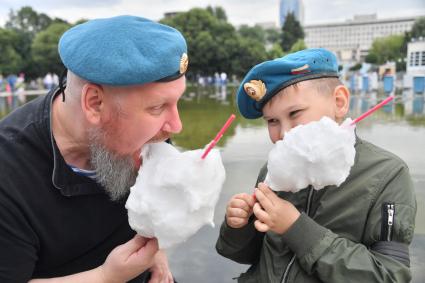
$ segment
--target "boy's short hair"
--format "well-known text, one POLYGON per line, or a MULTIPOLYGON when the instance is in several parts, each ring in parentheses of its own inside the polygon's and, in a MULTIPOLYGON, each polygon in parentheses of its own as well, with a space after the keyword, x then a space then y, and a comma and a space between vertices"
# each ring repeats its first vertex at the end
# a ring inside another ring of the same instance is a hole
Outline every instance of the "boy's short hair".
MULTIPOLYGON (((237 92, 237 103, 240 113, 246 118, 253 119, 263 116, 262 109, 269 100, 283 89, 302 81, 324 78, 338 78, 338 64, 335 55, 331 52, 325 49, 320 48, 318 49, 307 49, 284 56, 284 57, 264 62, 253 67, 244 78, 237 92)), ((328 82, 323 85, 318 81, 320 87, 326 87, 328 82)))
POLYGON ((331 95, 337 86, 343 85, 339 78, 326 77, 328 78, 311 79, 313 80, 303 81, 299 82, 291 85, 281 90, 267 102, 271 104, 272 104, 273 100, 273 98, 278 96, 285 95, 286 91, 291 87, 297 89, 300 83, 310 83, 310 86, 316 90, 319 94, 327 95, 331 95))

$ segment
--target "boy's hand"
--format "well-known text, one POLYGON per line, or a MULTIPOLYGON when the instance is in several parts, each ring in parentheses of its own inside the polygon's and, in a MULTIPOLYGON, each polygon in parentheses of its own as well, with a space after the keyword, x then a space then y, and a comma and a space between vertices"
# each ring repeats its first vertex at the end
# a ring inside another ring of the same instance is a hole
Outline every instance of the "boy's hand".
POLYGON ((300 216, 300 212, 295 207, 292 203, 280 198, 264 183, 259 183, 258 188, 255 193, 258 202, 253 206, 253 211, 257 219, 254 224, 257 230, 261 232, 266 232, 270 230, 279 234, 284 234, 300 216))
POLYGON ((255 203, 255 200, 253 196, 245 193, 241 193, 243 194, 238 194, 232 197, 228 204, 226 211, 226 221, 227 225, 233 228, 240 228, 244 226, 248 223, 249 218, 253 212, 253 207, 255 203))

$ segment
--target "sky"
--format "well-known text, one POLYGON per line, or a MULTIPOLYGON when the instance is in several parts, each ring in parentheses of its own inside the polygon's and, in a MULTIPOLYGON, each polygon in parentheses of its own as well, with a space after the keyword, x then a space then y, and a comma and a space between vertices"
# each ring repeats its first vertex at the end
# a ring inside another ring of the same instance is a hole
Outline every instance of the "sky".
MULTIPOLYGON (((225 9, 229 22, 237 26, 243 24, 253 25, 257 23, 268 22, 278 22, 279 0, 155 0, 151 1, 143 0, 68 0, 64 1, 50 0, 0 0, 0 27, 7 21, 10 9, 17 10, 26 5, 30 6, 39 13, 44 13, 53 18, 58 17, 66 20, 72 23, 82 18, 91 19, 126 14, 138 15, 155 20, 161 19, 165 12, 186 11, 193 7, 220 6, 225 9)), ((311 24, 341 22, 347 19, 352 19, 354 15, 376 13, 379 19, 397 17, 425 15, 425 0, 303 0, 305 9, 305 25, 311 24)))

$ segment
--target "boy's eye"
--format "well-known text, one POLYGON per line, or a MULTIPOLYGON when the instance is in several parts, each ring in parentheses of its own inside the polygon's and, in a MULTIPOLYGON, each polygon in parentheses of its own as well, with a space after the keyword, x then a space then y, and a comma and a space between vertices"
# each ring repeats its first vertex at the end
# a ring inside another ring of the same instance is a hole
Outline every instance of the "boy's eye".
POLYGON ((300 109, 292 111, 289 113, 289 115, 292 119, 293 118, 297 116, 297 114, 302 113, 300 112, 304 109, 300 109))
POLYGON ((267 122, 267 124, 273 124, 277 123, 277 119, 268 119, 267 122))

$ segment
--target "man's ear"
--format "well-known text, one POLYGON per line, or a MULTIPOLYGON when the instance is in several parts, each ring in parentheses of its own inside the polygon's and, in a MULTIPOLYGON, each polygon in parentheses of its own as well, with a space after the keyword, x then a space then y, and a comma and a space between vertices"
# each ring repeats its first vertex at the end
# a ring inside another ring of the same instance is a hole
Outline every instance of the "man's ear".
POLYGON ((105 96, 103 88, 99 85, 91 83, 88 83, 83 86, 81 96, 81 104, 82 110, 88 122, 92 124, 99 124, 101 120, 101 111, 104 106, 104 100, 105 96))
POLYGON ((349 110, 350 97, 350 93, 347 87, 343 85, 338 85, 334 90, 333 97, 334 95, 335 105, 335 116, 337 120, 341 120, 345 117, 349 110))

